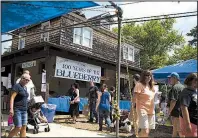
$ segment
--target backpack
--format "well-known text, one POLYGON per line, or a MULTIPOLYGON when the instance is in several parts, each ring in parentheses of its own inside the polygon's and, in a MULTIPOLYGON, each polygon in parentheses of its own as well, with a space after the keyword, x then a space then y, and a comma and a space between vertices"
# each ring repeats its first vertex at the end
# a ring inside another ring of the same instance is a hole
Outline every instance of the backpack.
POLYGON ((110 111, 110 103, 109 99, 110 97, 110 93, 108 92, 103 92, 101 98, 99 108, 101 110, 110 111))

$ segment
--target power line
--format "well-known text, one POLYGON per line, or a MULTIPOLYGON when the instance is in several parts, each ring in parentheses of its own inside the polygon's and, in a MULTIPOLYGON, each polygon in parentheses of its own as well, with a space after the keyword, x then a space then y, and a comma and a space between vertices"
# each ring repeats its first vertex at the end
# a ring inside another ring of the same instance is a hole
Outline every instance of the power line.
POLYGON ((148 18, 159 17, 164 16, 162 17, 166 16, 179 15, 184 14, 197 13, 197 11, 193 11, 191 12, 184 12, 180 13, 168 14, 161 15, 153 16, 142 17, 134 18, 128 19, 130 18, 126 19, 128 18, 124 19, 123 20, 127 21, 125 20, 129 20, 133 19, 131 20, 136 19, 148 18))
MULTIPOLYGON (((98 19, 94 19, 83 22, 81 22, 74 24, 66 26, 60 27, 56 27, 45 30, 42 30, 38 32, 24 36, 21 37, 23 37, 32 36, 38 34, 40 34, 53 31, 64 28, 75 28, 90 27, 105 25, 110 25, 117 24, 117 22, 106 23, 102 24, 94 24, 93 25, 93 21, 94 22, 105 19, 110 18, 116 17, 114 16, 116 15, 111 15, 111 16, 99 18, 98 19), (92 24, 91 25, 87 25, 84 24, 88 24, 86 23, 92 23, 92 24), (86 25, 83 26, 77 26, 77 25, 86 25)), ((127 21, 123 20, 123 23, 141 22, 149 21, 154 20, 160 20, 164 19, 177 18, 188 17, 195 16, 198 14, 193 14, 189 15, 185 15, 173 17, 165 17, 150 19, 143 19, 145 18, 150 18, 148 17, 144 17, 131 19, 131 21, 127 21), (138 19, 142 19, 143 20, 136 20, 138 19)), ((15 38, 13 39, 12 39, 1 41, 2 43, 5 42, 17 39, 19 38, 15 38)), ((158 16, 149 16, 152 17, 160 17, 158 16)), ((193 12, 185 12, 188 13, 195 13, 193 12)), ((182 13, 178 13, 177 15, 180 14, 182 13)), ((164 15, 162 16, 166 16, 168 15, 164 15)), ((172 13, 171 15, 173 15, 172 13)), ((177 14, 173 14, 175 15, 177 14)))
MULTIPOLYGON (((88 8, 83 8, 85 9, 79 8, 67 8, 59 6, 53 6, 43 5, 31 4, 25 3, 11 2, 7 1, 9 2, 2 2, 8 4, 12 4, 24 6, 29 6, 37 8, 51 8, 66 9, 74 10, 77 11, 75 10, 80 11, 90 11, 88 10, 93 11, 100 11, 107 12, 109 11, 102 10, 98 10, 96 9, 105 8, 109 8, 113 6, 109 5, 104 5, 88 8)), ((120 4, 116 4, 120 6, 125 5, 134 4, 142 2, 145 2, 143 1, 140 1, 136 2, 126 3, 120 4)), ((111 11, 109 12, 113 12, 115 11, 111 11)))
POLYGON ((119 6, 125 5, 129 5, 138 3, 145 2, 143 1, 139 1, 137 2, 133 2, 120 4, 116 4, 119 6))
POLYGON ((11 2, 4 2, 7 4, 12 4, 24 6, 28 6, 38 8, 50 8, 65 9, 77 11, 85 11, 89 10, 98 11, 104 11, 102 10, 96 10, 102 8, 106 8, 107 4, 106 6, 99 6, 86 8, 81 9, 83 8, 69 8, 58 6, 53 6, 43 5, 31 4, 25 3, 11 2))
MULTIPOLYGON (((89 23, 98 21, 106 19, 115 17, 117 15, 111 15, 107 17, 103 17, 96 19, 92 19, 87 21, 81 22, 74 24, 62 27, 56 27, 44 30, 38 31, 38 32, 23 36, 20 37, 25 37, 32 36, 38 34, 40 34, 53 31, 58 30, 64 28, 70 28, 74 27, 75 28, 79 28, 86 27, 86 26, 79 26, 79 27, 76 25, 80 25, 89 23)), ((2 41, 0 42, 2 43, 17 39, 19 38, 12 38, 14 39, 10 39, 2 41)), ((88 27, 90 26, 87 26, 87 28, 88 27)))
MULTIPOLYGON (((139 18, 142 20, 139 20, 135 19, 137 20, 133 19, 135 20, 131 19, 129 20, 131 21, 125 20, 124 19, 122 23, 127 23, 138 22, 142 22, 154 20, 170 19, 173 18, 179 18, 188 17, 197 16, 197 14, 191 14, 189 15, 183 15, 172 17, 165 17, 155 18, 151 19, 153 18, 149 19, 143 19, 139 18)), ((111 23, 101 24, 104 25, 113 25, 118 23, 116 22, 109 22, 111 23)))

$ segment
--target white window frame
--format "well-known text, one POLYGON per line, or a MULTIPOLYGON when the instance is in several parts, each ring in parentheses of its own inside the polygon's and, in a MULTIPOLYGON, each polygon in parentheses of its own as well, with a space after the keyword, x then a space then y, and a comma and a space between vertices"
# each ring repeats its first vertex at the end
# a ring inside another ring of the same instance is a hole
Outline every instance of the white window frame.
POLYGON ((90 48, 92 48, 93 40, 93 30, 91 28, 87 27, 82 27, 84 28, 74 28, 73 33, 73 43, 77 44, 90 48), (89 31, 90 31, 90 36, 91 34, 90 39, 90 45, 88 46, 89 45, 84 45, 84 40, 85 38, 89 39, 90 38, 85 37, 84 35, 84 31, 85 29, 89 31), (78 34, 75 34, 75 29, 80 29, 81 32, 80 35, 77 35, 81 37, 80 39, 80 43, 76 43, 75 38, 75 36, 78 34))
POLYGON ((18 46, 18 50, 25 48, 25 41, 25 37, 21 37, 26 35, 26 33, 19 33, 19 37, 18 46), (21 45, 21 41, 24 41, 22 44, 24 45, 21 45))
MULTIPOLYGON (((45 41, 49 41, 49 32, 44 32, 46 33, 41 33, 41 40, 45 41), (47 37, 46 38, 46 36, 47 36, 47 37)), ((41 24, 41 30, 44 31, 44 27, 49 28, 50 28, 50 21, 48 21, 41 24)))
POLYGON ((130 61, 135 62, 134 60, 135 56, 134 58, 135 54, 134 56, 135 52, 134 53, 135 48, 133 46, 126 44, 124 44, 123 49, 123 59, 130 61), (132 53, 132 59, 129 59, 130 55, 129 51, 131 50, 129 49, 133 49, 130 51, 132 51, 131 55, 132 53), (126 55, 127 55, 127 56, 126 57, 126 55))

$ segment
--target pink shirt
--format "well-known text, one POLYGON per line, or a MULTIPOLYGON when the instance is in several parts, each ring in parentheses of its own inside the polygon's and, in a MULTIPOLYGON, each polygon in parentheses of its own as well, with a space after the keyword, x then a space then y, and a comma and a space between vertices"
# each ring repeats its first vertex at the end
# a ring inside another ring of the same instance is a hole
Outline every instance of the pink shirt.
POLYGON ((156 113, 154 111, 154 102, 155 92, 149 89, 149 87, 145 87, 143 84, 139 83, 137 83, 134 89, 134 91, 136 94, 136 110, 138 110, 142 112, 144 112, 148 114, 152 114, 156 113))

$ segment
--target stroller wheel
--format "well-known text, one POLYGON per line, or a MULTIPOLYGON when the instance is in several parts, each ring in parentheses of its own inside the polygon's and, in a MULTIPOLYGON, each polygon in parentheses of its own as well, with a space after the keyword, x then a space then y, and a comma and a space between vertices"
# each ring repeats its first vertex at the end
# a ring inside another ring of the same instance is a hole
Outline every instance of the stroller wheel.
POLYGON ((34 129, 33 132, 33 134, 36 134, 36 129, 34 129))
POLYGON ((37 134, 38 133, 38 129, 34 129, 33 132, 33 134, 37 134))
POLYGON ((39 129, 39 126, 34 126, 34 129, 37 130, 39 129))
POLYGON ((49 133, 50 129, 48 126, 48 131, 49 133))
POLYGON ((45 127, 45 132, 49 132, 50 130, 50 128, 48 126, 46 129, 45 127))

